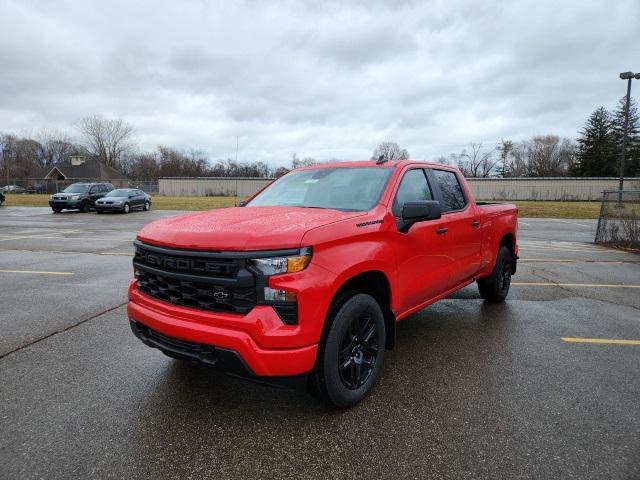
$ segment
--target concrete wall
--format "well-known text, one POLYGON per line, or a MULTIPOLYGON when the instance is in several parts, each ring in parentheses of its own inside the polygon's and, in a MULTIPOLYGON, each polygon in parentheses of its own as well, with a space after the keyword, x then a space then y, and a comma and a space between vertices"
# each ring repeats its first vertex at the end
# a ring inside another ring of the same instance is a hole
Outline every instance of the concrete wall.
MULTIPOLYGON (((618 189, 618 179, 612 178, 515 178, 511 179, 491 178, 489 179, 468 179, 472 190, 478 200, 600 200, 602 190, 618 189)), ((273 179, 239 178, 211 178, 160 178, 159 190, 161 195, 174 196, 196 196, 215 195, 234 196, 237 188, 238 196, 243 197, 249 196, 270 183, 273 179)), ((640 189, 640 178, 625 179, 625 189, 640 189)))
POLYGON ((236 190, 239 197, 246 197, 251 195, 273 181, 273 179, 249 178, 223 178, 215 177, 201 178, 161 178, 159 181, 159 191, 160 195, 173 196, 236 196, 236 190))
MULTIPOLYGON (((619 180, 615 178, 517 178, 511 179, 492 178, 488 179, 467 179, 476 198, 483 200, 601 200, 601 191, 617 189, 619 180)), ((625 189, 640 189, 640 178, 625 179, 625 189)))

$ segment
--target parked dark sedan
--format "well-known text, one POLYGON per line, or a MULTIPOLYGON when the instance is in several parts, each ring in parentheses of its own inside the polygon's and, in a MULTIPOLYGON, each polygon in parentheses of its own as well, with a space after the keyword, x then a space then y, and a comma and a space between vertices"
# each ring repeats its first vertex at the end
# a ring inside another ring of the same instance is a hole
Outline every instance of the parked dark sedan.
POLYGON ((107 211, 116 211, 128 213, 132 210, 139 209, 147 211, 151 208, 151 196, 138 189, 115 189, 96 201, 94 205, 95 210, 99 213, 107 211))

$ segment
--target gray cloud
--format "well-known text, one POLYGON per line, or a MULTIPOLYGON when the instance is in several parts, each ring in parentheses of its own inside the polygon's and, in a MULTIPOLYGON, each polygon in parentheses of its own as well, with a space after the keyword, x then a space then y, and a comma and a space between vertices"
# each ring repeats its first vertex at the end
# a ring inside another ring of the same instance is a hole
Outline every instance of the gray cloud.
POLYGON ((293 152, 320 158, 366 158, 380 140, 397 140, 417 158, 431 158, 460 149, 470 141, 492 144, 500 138, 520 139, 549 131, 573 137, 588 115, 598 105, 613 106, 625 89, 617 74, 626 69, 640 70, 640 44, 634 36, 640 17, 638 0, 602 1, 477 1, 237 2, 103 2, 0 1, 0 130, 18 133, 47 126, 70 130, 82 116, 94 113, 122 117, 134 125, 143 148, 152 148, 159 143, 204 149, 214 158, 233 155, 236 134, 240 137, 241 157, 285 164, 293 152))

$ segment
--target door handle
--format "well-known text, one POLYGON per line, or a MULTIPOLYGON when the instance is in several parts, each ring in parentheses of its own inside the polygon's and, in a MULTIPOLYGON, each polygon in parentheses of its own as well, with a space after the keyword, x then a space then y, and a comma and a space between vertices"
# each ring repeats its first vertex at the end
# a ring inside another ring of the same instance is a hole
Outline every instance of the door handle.
POLYGON ((444 227, 441 227, 436 230, 436 234, 440 235, 445 233, 448 232, 448 228, 444 227))
POLYGON ((472 227, 475 228, 479 227, 481 224, 482 223, 478 220, 474 220, 471 224, 472 227))

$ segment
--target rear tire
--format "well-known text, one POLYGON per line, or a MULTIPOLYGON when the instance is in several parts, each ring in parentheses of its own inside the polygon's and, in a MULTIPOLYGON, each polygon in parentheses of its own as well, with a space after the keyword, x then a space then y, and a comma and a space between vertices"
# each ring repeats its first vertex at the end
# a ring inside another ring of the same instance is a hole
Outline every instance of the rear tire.
POLYGON ((150 209, 150 202, 148 201, 146 201, 143 208, 144 211, 149 211, 150 209))
POLYGON ((327 320, 331 323, 320 345, 315 368, 311 375, 312 389, 328 405, 335 408, 347 408, 356 405, 370 393, 381 371, 384 358, 386 337, 384 319, 381 308, 374 298, 366 294, 355 294, 349 298, 338 308, 330 313, 327 320))
POLYGON ((90 205, 88 201, 87 200, 83 200, 80 207, 80 211, 83 213, 88 213, 90 208, 90 205))
POLYGON ((508 294, 511 282, 512 262, 512 258, 510 250, 506 247, 502 246, 499 251, 494 268, 490 275, 477 281, 480 295, 486 301, 492 303, 499 303, 504 301, 508 294))

